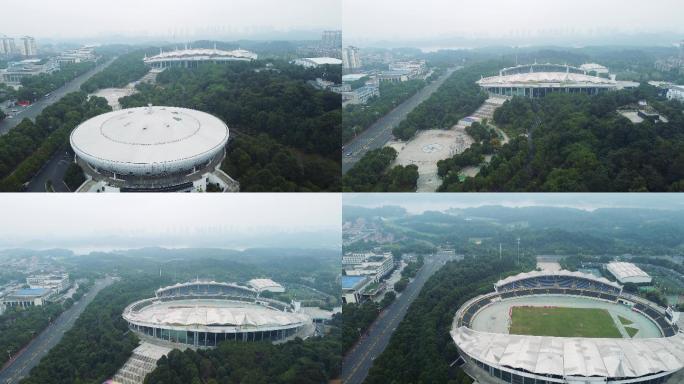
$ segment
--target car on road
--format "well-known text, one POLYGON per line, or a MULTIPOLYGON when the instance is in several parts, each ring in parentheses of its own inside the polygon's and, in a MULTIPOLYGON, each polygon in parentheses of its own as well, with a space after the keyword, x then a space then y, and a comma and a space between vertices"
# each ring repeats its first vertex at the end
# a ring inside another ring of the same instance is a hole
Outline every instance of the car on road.
POLYGON ((352 152, 348 152, 347 154, 346 152, 346 157, 351 157, 352 156, 352 152))

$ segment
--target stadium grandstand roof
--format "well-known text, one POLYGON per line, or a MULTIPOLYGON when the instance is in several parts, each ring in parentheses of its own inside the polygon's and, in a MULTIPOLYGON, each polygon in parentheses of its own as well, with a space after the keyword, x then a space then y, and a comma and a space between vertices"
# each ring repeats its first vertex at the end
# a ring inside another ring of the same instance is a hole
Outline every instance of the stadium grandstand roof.
POLYGON ((519 73, 507 75, 487 77, 477 81, 477 83, 483 86, 487 86, 487 84, 497 85, 504 84, 513 84, 530 85, 542 83, 574 84, 592 86, 600 86, 613 87, 618 85, 615 80, 577 73, 567 72, 532 72, 530 73, 519 73))
POLYGON ((150 324, 177 326, 231 326, 250 327, 283 326, 307 321, 306 316, 300 314, 275 310, 261 305, 225 300, 203 300, 180 300, 164 302, 156 302, 137 311, 131 311, 126 314, 128 321, 150 324))
POLYGON ((270 279, 262 278, 258 278, 260 279, 252 279, 249 281, 249 285, 255 289, 259 291, 266 290, 270 288, 283 289, 282 285, 270 279))
POLYGON ((212 60, 216 59, 237 60, 257 60, 258 55, 252 52, 246 50, 240 49, 228 51, 217 49, 195 48, 197 49, 188 49, 176 50, 164 52, 160 50, 160 54, 153 56, 144 58, 144 63, 151 63, 157 61, 186 60, 212 60))
POLYGON ((302 60, 310 62, 316 65, 340 65, 342 64, 342 60, 336 58, 326 57, 316 57, 312 58, 303 58, 298 60, 302 60))
POLYGON ((646 281, 650 282, 651 278, 648 274, 638 267, 632 263, 624 262, 612 262, 607 265, 607 269, 620 281, 629 282, 630 279, 642 281, 646 282, 646 281))
POLYGON ((232 287, 256 292, 250 287, 245 286, 234 283, 230 283, 220 282, 205 280, 198 280, 191 282, 177 283, 173 285, 160 288, 156 291, 157 294, 161 292, 173 289, 190 286, 203 285, 216 285, 228 287, 232 287))
POLYGON ((538 374, 568 376, 627 378, 678 370, 684 367, 684 333, 678 333, 670 338, 632 339, 575 338, 502 334, 481 332, 464 327, 459 327, 451 331, 452 338, 462 350, 472 357, 490 365, 510 367, 538 374))
POLYGON ((605 278, 596 276, 592 274, 584 273, 579 271, 575 272, 566 270, 562 270, 558 271, 533 271, 522 273, 505 278, 495 283, 495 287, 500 287, 515 281, 524 280, 530 278, 544 276, 563 276, 583 278, 599 282, 613 286, 620 289, 623 287, 619 284, 611 281, 605 278))

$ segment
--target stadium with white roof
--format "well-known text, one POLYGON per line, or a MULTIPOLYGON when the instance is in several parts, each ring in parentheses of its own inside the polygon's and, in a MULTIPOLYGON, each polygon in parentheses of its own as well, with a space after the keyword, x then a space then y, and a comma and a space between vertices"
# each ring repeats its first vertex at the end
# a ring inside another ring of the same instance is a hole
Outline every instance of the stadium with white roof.
POLYGON ((684 335, 677 326, 679 314, 643 299, 624 292, 620 284, 589 274, 565 271, 548 272, 535 271, 508 277, 496 283, 493 292, 475 297, 460 307, 453 321, 451 336, 457 347, 465 371, 480 383, 550 384, 555 383, 579 384, 600 383, 629 384, 638 383, 656 384, 665 382, 684 367, 684 335), (612 338, 562 337, 509 333, 512 308, 517 306, 592 308, 605 309, 612 317, 617 329, 623 320, 638 329, 638 333, 612 338))
POLYGON ((132 303, 124 310, 123 317, 128 323, 130 329, 145 339, 157 342, 162 342, 197 347, 214 347, 224 340, 281 342, 297 337, 305 338, 313 335, 315 328, 311 317, 299 311, 299 305, 295 302, 290 304, 276 300, 260 297, 259 291, 246 286, 230 283, 196 281, 184 283, 158 289, 154 297, 132 303))
POLYGON ((238 190, 237 183, 218 168, 225 156, 225 148, 229 138, 229 127, 217 117, 201 111, 175 107, 149 106, 119 110, 99 115, 84 122, 71 132, 70 142, 78 162, 89 179, 80 190, 101 192, 136 191, 187 191, 206 190, 208 183, 218 184, 225 191, 238 190))
POLYGON ((498 76, 484 77, 476 83, 491 95, 510 96, 520 96, 533 98, 542 97, 552 93, 579 93, 593 95, 610 90, 638 87, 637 82, 616 81, 613 75, 608 78, 593 75, 589 73, 598 71, 593 67, 585 67, 585 69, 567 65, 547 64, 536 64, 522 65, 501 69, 498 76))
POLYGON ((228 51, 217 49, 214 45, 213 49, 198 48, 196 49, 186 49, 163 52, 160 48, 160 54, 149 57, 145 56, 143 60, 146 65, 156 69, 163 69, 171 67, 178 67, 191 68, 196 67, 201 63, 217 63, 241 61, 252 61, 257 59, 258 55, 252 52, 246 50, 240 49, 228 51))

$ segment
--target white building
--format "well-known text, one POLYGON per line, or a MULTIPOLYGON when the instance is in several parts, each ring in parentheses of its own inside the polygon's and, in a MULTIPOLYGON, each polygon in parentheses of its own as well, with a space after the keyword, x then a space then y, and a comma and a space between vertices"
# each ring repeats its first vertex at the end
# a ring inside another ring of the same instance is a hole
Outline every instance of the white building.
POLYGON ((19 52, 24 56, 35 56, 38 52, 35 40, 33 37, 27 36, 19 38, 19 52))
POLYGON ((648 274, 632 263, 622 262, 610 262, 606 267, 609 272, 622 284, 630 283, 639 284, 647 284, 651 283, 652 279, 648 274))
POLYGON ((54 292, 59 293, 69 288, 71 285, 68 273, 63 273, 61 274, 55 274, 37 275, 31 276, 26 278, 26 284, 32 289, 49 289, 54 292))
POLYGON ((342 52, 343 68, 346 69, 355 69, 360 68, 362 64, 360 59, 359 48, 353 46, 349 46, 344 48, 342 52))
POLYGON ((198 48, 200 49, 186 49, 164 52, 160 47, 160 54, 150 57, 145 56, 143 60, 145 64, 153 68, 162 69, 170 67, 178 67, 191 68, 196 67, 201 63, 219 63, 239 61, 250 61, 257 60, 258 55, 252 52, 246 50, 240 49, 229 51, 221 50, 216 48, 210 49, 198 48))
POLYGON ((342 60, 336 58, 328 57, 315 57, 311 58, 300 58, 293 61, 291 63, 302 66, 308 68, 314 68, 325 65, 342 65, 342 60))
POLYGON ((394 261, 391 253, 388 252, 380 255, 371 253, 366 255, 360 263, 357 262, 358 259, 354 259, 355 264, 347 264, 347 266, 344 270, 346 276, 368 276, 374 282, 378 282, 390 273, 394 266, 394 261))
POLYGON ((669 100, 676 99, 674 100, 684 101, 684 85, 670 85, 666 95, 667 99, 669 100))
POLYGON ((262 279, 253 279, 248 282, 251 287, 260 292, 262 291, 266 291, 278 293, 282 293, 285 292, 285 288, 281 285, 277 283, 270 279, 260 278, 262 279))
POLYGON ((149 191, 165 192, 180 191, 206 191, 209 183, 218 185, 225 191, 237 191, 240 185, 220 169, 229 135, 229 128, 223 121, 205 112, 177 107, 149 106, 115 111, 96 116, 82 123, 72 131, 70 139, 71 146, 75 153, 77 163, 83 168, 88 180, 78 191, 102 192, 149 191))
POLYGON ((56 60, 59 64, 71 64, 85 62, 91 62, 96 60, 96 57, 94 53, 94 47, 90 46, 84 46, 84 47, 77 49, 64 52, 57 57, 56 60))
POLYGON ((390 72, 403 72, 407 73, 410 79, 415 78, 423 74, 427 71, 427 65, 425 60, 413 60, 409 61, 405 61, 395 62, 389 64, 389 68, 390 72))

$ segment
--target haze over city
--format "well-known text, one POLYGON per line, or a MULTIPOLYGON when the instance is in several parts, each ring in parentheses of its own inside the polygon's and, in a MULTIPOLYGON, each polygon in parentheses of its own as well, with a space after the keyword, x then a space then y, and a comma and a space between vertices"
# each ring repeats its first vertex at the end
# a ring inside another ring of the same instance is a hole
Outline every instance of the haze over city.
POLYGON ((131 0, 112 2, 95 2, 83 0, 68 0, 57 2, 40 1, 22 2, 12 5, 12 17, 3 19, 0 34, 11 35, 31 35, 37 38, 53 40, 72 39, 91 39, 95 42, 124 37, 143 39, 185 40, 207 38, 239 39, 243 38, 272 39, 278 40, 287 38, 317 39, 322 29, 339 29, 341 22, 341 2, 332 0, 299 0, 291 3, 286 7, 277 7, 280 2, 276 0, 239 0, 227 2, 218 0, 201 0, 190 3, 177 1, 152 0, 143 2, 131 0))
POLYGON ((344 194, 342 200, 344 205, 353 205, 367 207, 377 207, 393 205, 400 206, 413 213, 420 213, 430 210, 445 210, 451 208, 469 208, 494 205, 514 208, 539 206, 572 208, 590 211, 602 208, 630 208, 668 210, 684 210, 684 201, 676 194, 660 194, 656 195, 644 194, 635 195, 631 194, 610 193, 598 194, 574 193, 538 193, 534 194, 514 193, 464 193, 456 195, 450 194, 418 194, 407 199, 406 194, 398 193, 386 193, 382 194, 344 194))
POLYGON ((340 197, 335 195, 321 195, 314 198, 298 195, 278 196, 243 194, 229 200, 217 195, 207 195, 199 199, 184 195, 128 195, 114 196, 94 195, 82 196, 64 195, 51 197, 43 196, 10 195, 0 201, 0 207, 5 217, 13 219, 0 223, 0 248, 24 247, 29 248, 70 248, 78 251, 120 249, 155 246, 174 247, 212 247, 238 249, 253 247, 333 247, 339 243, 341 214, 340 197))
POLYGON ((601 43, 638 44, 647 40, 653 40, 665 45, 671 42, 660 34, 684 32, 680 16, 684 11, 684 3, 674 0, 659 0, 651 2, 610 0, 597 2, 586 0, 567 2, 552 2, 540 0, 507 1, 501 0, 467 1, 429 0, 423 2, 405 3, 400 6, 390 0, 368 2, 360 0, 348 0, 343 3, 343 24, 345 43, 363 46, 400 44, 430 49, 435 44, 451 44, 447 48, 459 48, 453 44, 461 44, 463 48, 487 45, 516 44, 553 44, 576 45, 601 43), (381 14, 385 22, 378 22, 377 16, 381 14))

